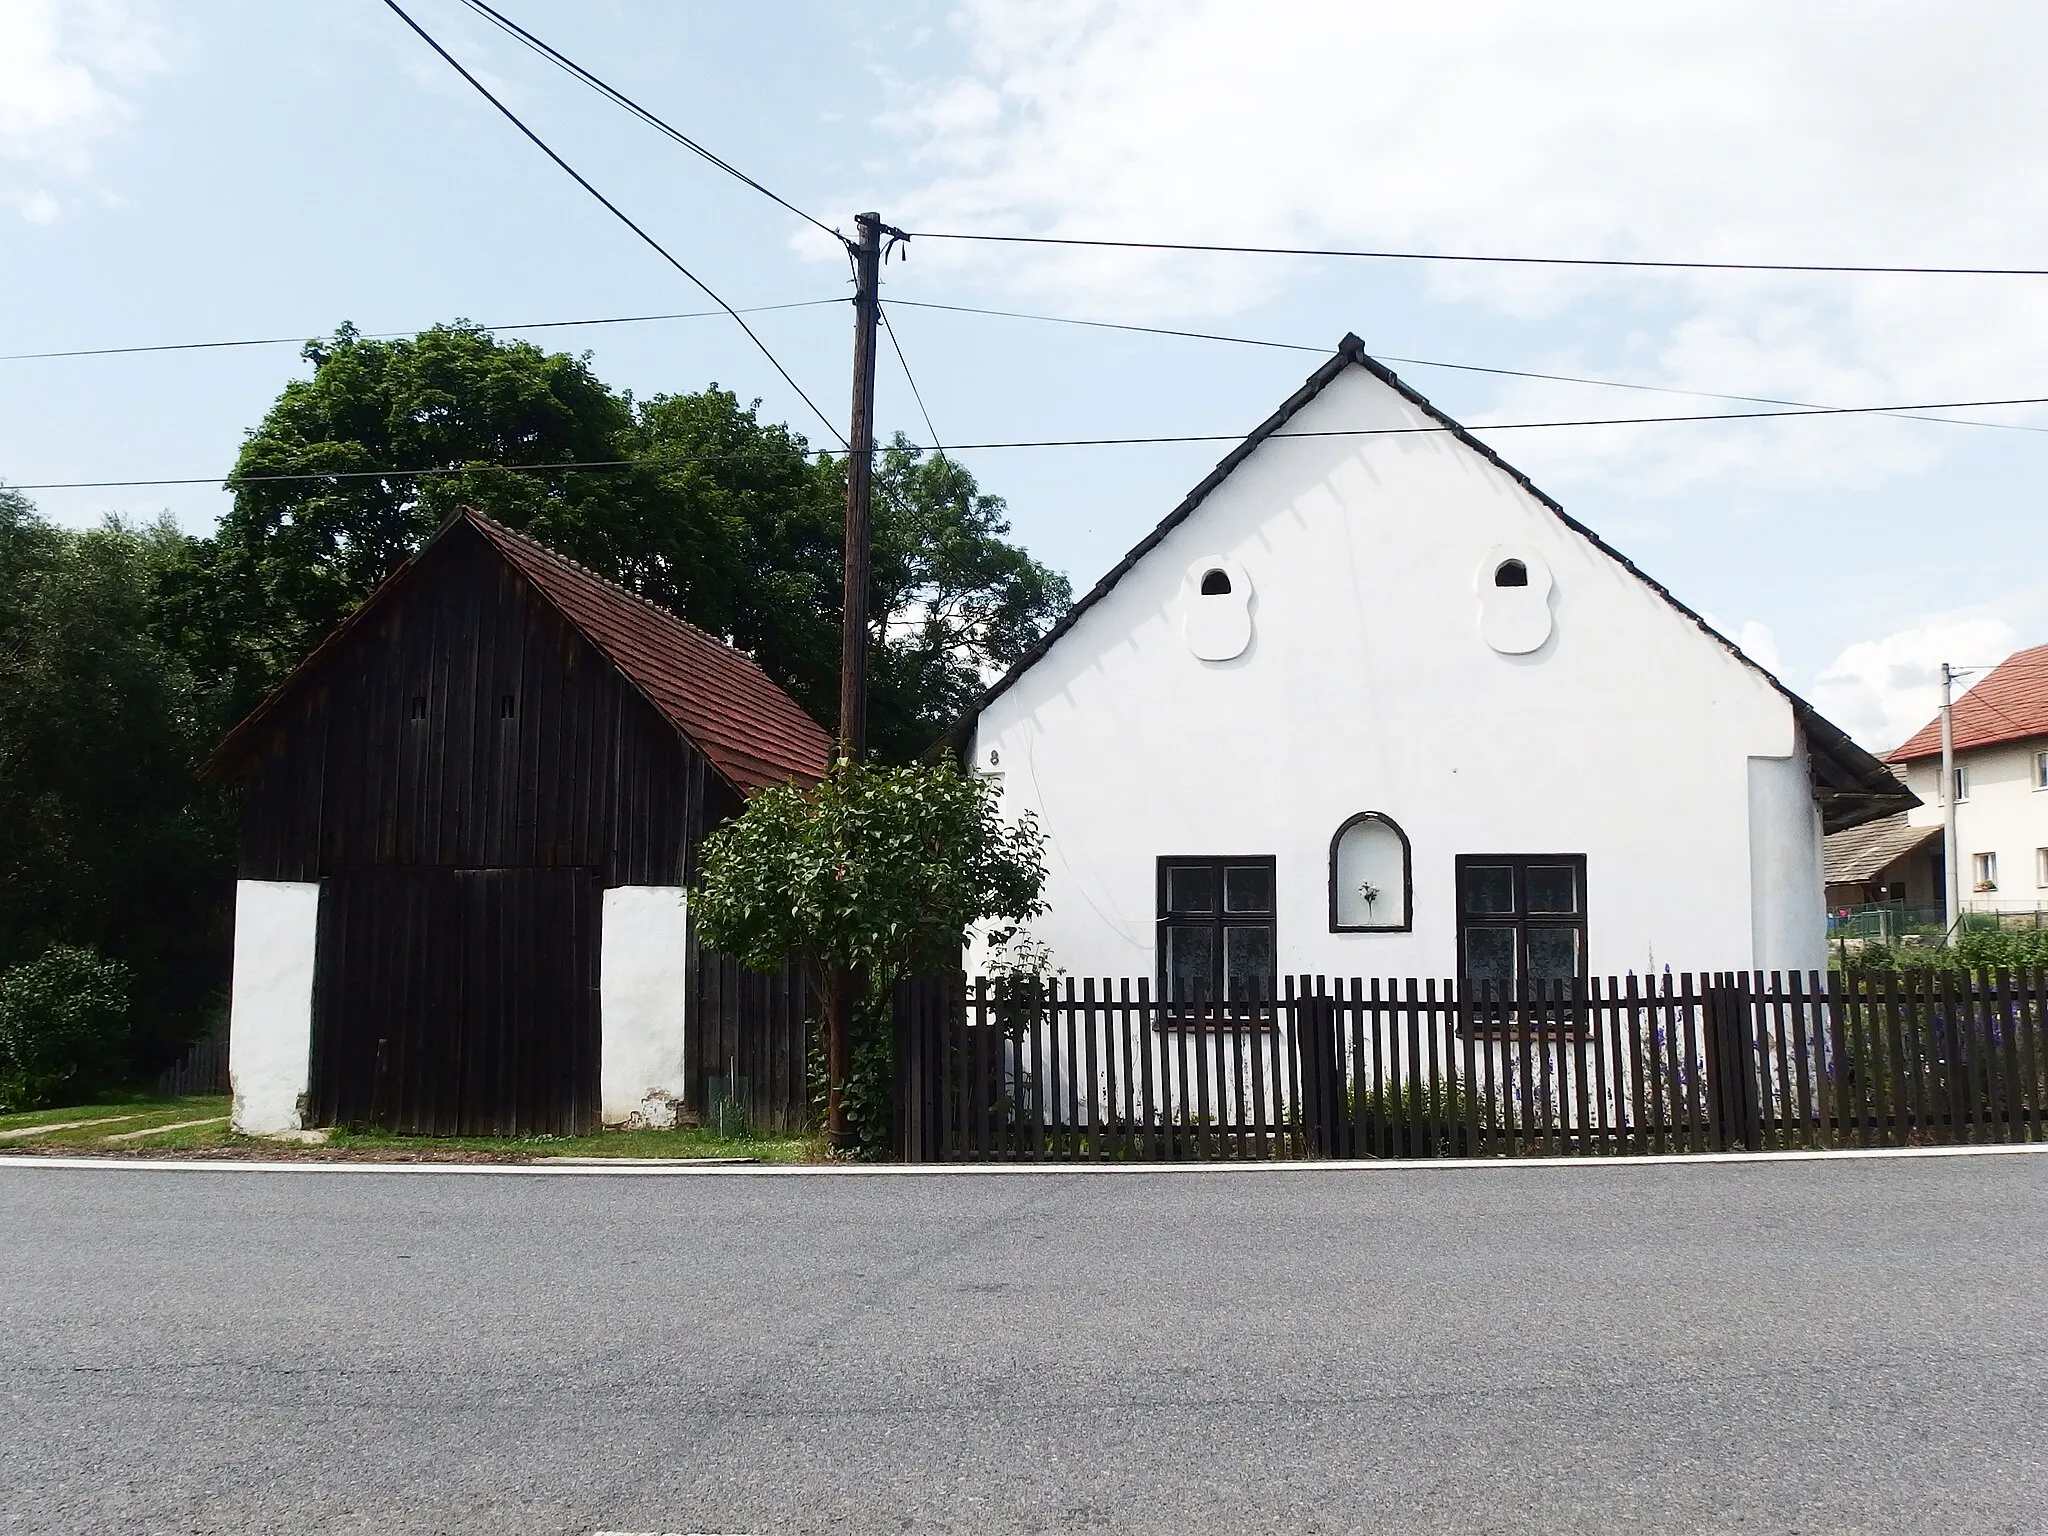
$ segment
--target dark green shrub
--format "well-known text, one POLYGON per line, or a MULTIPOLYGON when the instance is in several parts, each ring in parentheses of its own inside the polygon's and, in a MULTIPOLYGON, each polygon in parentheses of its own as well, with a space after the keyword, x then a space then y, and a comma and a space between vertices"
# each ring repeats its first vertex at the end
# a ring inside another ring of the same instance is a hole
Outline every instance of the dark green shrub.
POLYGON ((1893 971, 1973 971, 2002 967, 2017 969, 2048 966, 2048 929, 2005 929, 1967 921, 1950 944, 1893 946, 1869 940, 1859 950, 1843 953, 1842 964, 1851 974, 1893 971))
POLYGON ((129 970, 89 948, 52 945, 35 959, 0 973, 0 1111, 40 1108, 102 1088, 120 1079, 129 1029, 129 970))

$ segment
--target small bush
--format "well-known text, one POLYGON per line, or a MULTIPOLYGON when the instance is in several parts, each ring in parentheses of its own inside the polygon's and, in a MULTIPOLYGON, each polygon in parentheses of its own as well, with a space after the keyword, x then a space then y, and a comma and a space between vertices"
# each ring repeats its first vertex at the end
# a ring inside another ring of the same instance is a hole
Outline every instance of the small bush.
POLYGON ((1966 923, 1949 944, 1920 946, 1906 945, 1895 947, 1874 941, 1865 943, 1860 950, 1842 955, 1843 966, 1852 974, 1891 971, 1972 971, 2001 967, 2018 969, 2048 965, 2048 929, 2006 929, 1966 923))
POLYGON ((129 969, 87 947, 53 946, 31 961, 0 973, 0 1112, 42 1108, 109 1085, 120 1077, 129 1030, 129 969))

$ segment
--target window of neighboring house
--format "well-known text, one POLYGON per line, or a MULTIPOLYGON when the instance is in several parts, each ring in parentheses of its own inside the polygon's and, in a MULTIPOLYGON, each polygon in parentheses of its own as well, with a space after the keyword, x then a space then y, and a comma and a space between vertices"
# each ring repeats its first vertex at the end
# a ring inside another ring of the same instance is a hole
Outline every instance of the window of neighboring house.
POLYGON ((1967 769, 1961 765, 1956 765, 1953 771, 1953 791, 1954 799, 1959 803, 1968 799, 1968 786, 1967 769))
POLYGON ((2037 848, 2036 859, 2037 887, 2048 888, 2048 847, 2037 848))
POLYGON ((2033 766, 2034 789, 2048 789, 2048 750, 2034 753, 2033 766))
POLYGON ((1456 860, 1460 975, 1483 995, 1512 996, 1534 986, 1553 994, 1562 984, 1582 982, 1587 974, 1585 881, 1587 861, 1583 855, 1459 855, 1456 860))
POLYGON ((1989 892, 1998 889, 1997 870, 1997 856, 1995 852, 1981 852, 1973 855, 1973 887, 1976 892, 1989 892))
POLYGON ((1276 984, 1275 861, 1270 855, 1232 858, 1171 857, 1158 861, 1158 959, 1162 999, 1171 1003, 1271 1001, 1276 984))

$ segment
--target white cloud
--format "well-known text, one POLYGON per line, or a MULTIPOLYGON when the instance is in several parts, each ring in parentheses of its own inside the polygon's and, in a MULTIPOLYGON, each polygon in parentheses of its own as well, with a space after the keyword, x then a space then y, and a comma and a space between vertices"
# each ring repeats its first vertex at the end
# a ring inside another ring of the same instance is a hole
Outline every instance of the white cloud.
MULTIPOLYGON (((1452 8, 1377 0, 964 0, 955 18, 969 63, 887 119, 905 141, 915 182, 889 194, 892 217, 906 226, 1094 236, 1488 252, 2033 267, 2048 244, 2048 184, 2033 162, 2048 93, 2048 8, 2002 0, 1946 5, 1787 6, 1769 1, 1479 0, 1452 8)), ((1606 273, 1448 265, 1427 270, 1431 297, 1515 318, 1637 323, 1641 335, 1593 368, 1653 383, 1849 404, 2040 395, 2038 359, 2048 336, 2048 283, 1994 279, 1606 273)), ((1856 422, 1665 433, 1622 427, 1543 443, 1570 456, 1563 476, 1621 473, 1650 491, 1739 476, 1745 485, 1861 485, 1928 468, 1944 450, 1938 431, 1856 422)), ((1276 297, 1304 271, 1291 261, 931 244, 920 251, 930 267, 966 267, 1021 294, 1134 316, 1226 314, 1276 297)), ((1560 405, 1567 397, 1533 388, 1503 395, 1504 411, 1560 405)))
POLYGON ((17 167, 1 194, 31 223, 49 223, 62 212, 62 201, 48 186, 49 181, 77 183, 90 173, 92 147, 128 122, 132 110, 120 92, 165 66, 160 32, 148 11, 130 0, 0 0, 0 157, 17 167))
POLYGON ((1850 645, 1818 676, 1813 693, 1815 706, 1863 744, 1875 750, 1889 750, 1904 741, 1938 712, 1941 664, 1989 669, 2015 649, 2019 639, 2013 625, 1996 618, 1972 618, 1936 623, 1892 633, 1880 639, 1850 645))
POLYGON ((1762 622, 1753 620, 1742 624, 1735 637, 1736 642, 1743 652, 1767 670, 1776 673, 1780 671, 1782 664, 1775 636, 1772 630, 1762 622))

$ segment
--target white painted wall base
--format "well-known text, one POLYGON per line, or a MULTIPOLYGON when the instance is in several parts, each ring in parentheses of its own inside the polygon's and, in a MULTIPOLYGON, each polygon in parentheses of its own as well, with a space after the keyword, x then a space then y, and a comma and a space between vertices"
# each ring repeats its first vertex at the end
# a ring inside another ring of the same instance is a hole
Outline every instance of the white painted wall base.
POLYGON ((686 892, 675 887, 617 887, 603 892, 600 964, 601 1052, 600 1075, 600 1119, 608 1126, 665 1128, 673 1126, 688 1089, 685 1064, 687 916, 686 892))
POLYGON ((243 881, 237 887, 230 1023, 229 1066, 233 1096, 232 1127, 241 1134, 264 1135, 303 1128, 309 1084, 314 975, 320 890, 318 883, 243 881))
POLYGON ((1826 910, 1820 813, 1814 802, 1808 756, 1802 739, 1793 755, 1782 758, 1752 757, 1748 760, 1750 821, 1752 966, 1758 970, 1823 971, 1827 968, 1826 910))

